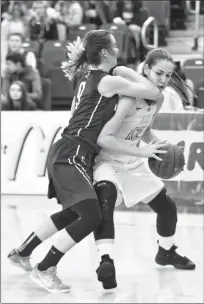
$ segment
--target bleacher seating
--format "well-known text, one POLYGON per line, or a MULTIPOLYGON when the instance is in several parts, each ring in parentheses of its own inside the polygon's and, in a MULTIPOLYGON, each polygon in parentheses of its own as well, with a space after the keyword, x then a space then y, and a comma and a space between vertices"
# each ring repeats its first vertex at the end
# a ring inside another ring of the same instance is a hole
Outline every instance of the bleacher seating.
POLYGON ((136 62, 137 57, 136 52, 135 41, 134 41, 131 33, 129 30, 128 26, 124 25, 108 24, 102 24, 101 29, 109 30, 114 36, 116 40, 119 51, 118 59, 118 63, 125 64, 136 62))
POLYGON ((72 41, 76 39, 78 35, 81 39, 82 38, 86 35, 87 32, 92 30, 96 30, 96 25, 94 24, 83 24, 83 25, 71 27, 68 31, 67 35, 67 39, 68 41, 72 41))
POLYGON ((198 108, 204 109, 204 77, 197 85, 196 89, 195 87, 195 92, 197 96, 196 100, 195 98, 194 106, 198 108))
POLYGON ((183 70, 186 75, 186 77, 192 80, 194 84, 195 88, 199 82, 202 78, 203 80, 203 59, 193 58, 192 58, 184 61, 183 66, 183 70))
POLYGON ((67 42, 51 41, 46 41, 42 50, 42 59, 45 65, 46 71, 47 76, 50 78, 52 86, 51 85, 52 93, 52 104, 53 108, 57 107, 65 106, 69 107, 70 106, 73 94, 73 86, 71 81, 67 78, 64 75, 61 68, 62 62, 67 59, 67 51, 66 46, 67 42))
POLYGON ((33 52, 35 55, 37 59, 39 57, 40 45, 38 42, 39 41, 27 41, 29 42, 24 42, 23 44, 23 48, 28 52, 33 52))

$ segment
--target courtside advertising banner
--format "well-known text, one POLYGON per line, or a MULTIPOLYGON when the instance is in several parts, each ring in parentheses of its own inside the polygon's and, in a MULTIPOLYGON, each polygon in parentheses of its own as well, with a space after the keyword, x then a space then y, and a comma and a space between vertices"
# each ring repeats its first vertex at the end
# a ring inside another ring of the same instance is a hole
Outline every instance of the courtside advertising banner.
MULTIPOLYGON (((58 112, 42 112, 1 112, 1 168, 2 194, 19 194, 46 195, 48 183, 46 168, 46 161, 50 148, 55 141, 60 138, 63 128, 67 126, 70 118, 70 111, 58 112)), ((156 135, 163 140, 167 140, 174 144, 178 144, 183 145, 186 164, 183 172, 174 178, 165 182, 177 195, 189 199, 195 198, 198 200, 202 199, 203 193, 204 161, 204 140, 203 115, 200 113, 190 113, 176 114, 162 113, 157 116, 153 126, 156 135)))

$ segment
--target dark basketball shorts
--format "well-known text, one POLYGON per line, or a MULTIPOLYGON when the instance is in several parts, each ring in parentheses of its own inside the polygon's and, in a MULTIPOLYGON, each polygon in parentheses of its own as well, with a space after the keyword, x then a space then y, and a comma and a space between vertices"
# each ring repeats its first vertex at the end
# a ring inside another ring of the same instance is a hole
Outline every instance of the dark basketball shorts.
POLYGON ((57 199, 58 203, 62 204, 63 209, 66 209, 74 205, 83 200, 88 199, 98 199, 92 184, 93 180, 93 159, 94 161, 93 153, 81 144, 79 144, 71 140, 66 139, 62 138, 53 145, 50 152, 48 156, 47 166, 49 182, 48 191, 48 198, 51 198, 55 197, 57 199))

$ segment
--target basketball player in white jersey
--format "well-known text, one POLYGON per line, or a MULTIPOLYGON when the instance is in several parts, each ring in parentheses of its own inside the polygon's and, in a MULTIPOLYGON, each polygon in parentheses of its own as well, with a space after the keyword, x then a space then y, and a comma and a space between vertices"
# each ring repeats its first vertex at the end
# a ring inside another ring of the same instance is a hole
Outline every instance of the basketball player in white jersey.
MULTIPOLYGON (((151 128, 152 123, 163 102, 163 95, 161 94, 160 98, 154 102, 140 98, 135 104, 135 99, 124 96, 120 98, 115 115, 106 124, 99 135, 97 143, 102 148, 99 155, 95 158, 94 178, 95 182, 95 189, 98 195, 103 215, 103 220, 100 226, 94 233, 98 252, 101 259, 100 265, 97 270, 98 280, 102 282, 104 288, 108 289, 116 287, 115 270, 113 260, 114 227, 113 218, 113 213, 115 205, 119 205, 123 199, 125 204, 128 208, 141 201, 149 205, 151 209, 157 213, 157 228, 159 249, 155 259, 156 263, 163 265, 172 265, 176 268, 181 269, 195 269, 195 264, 185 257, 181 256, 175 251, 177 247, 174 244, 174 235, 176 230, 177 216, 177 212, 175 203, 167 194, 163 182, 152 173, 143 158, 153 157, 162 160, 152 152, 152 142, 155 142, 155 150, 161 142, 155 135, 151 128), (140 140, 144 141, 147 145, 139 147, 140 140), (103 190, 106 184, 106 191, 103 190)), ((183 100, 188 101, 185 85, 179 77, 174 71, 173 59, 169 53, 161 49, 156 49, 148 53, 144 65, 143 74, 157 86, 161 91, 168 85, 172 87, 176 90, 183 100)), ((122 75, 124 67, 118 67, 112 73, 122 75)))

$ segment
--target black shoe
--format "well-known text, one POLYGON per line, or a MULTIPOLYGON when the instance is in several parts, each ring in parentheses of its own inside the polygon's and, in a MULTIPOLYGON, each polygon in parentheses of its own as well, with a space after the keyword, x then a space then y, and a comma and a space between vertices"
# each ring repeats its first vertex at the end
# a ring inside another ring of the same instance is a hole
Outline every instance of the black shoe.
POLYGON ((105 289, 109 289, 116 288, 117 286, 117 284, 115 276, 115 267, 112 259, 110 259, 109 255, 103 255, 101 260, 100 265, 96 271, 98 278, 99 281, 102 282, 103 288, 105 289))
POLYGON ((163 266, 167 265, 171 265, 178 269, 188 270, 192 270, 196 268, 195 264, 186 257, 181 256, 175 251, 178 247, 174 245, 168 250, 166 250, 159 246, 158 252, 155 258, 156 263, 163 266))

